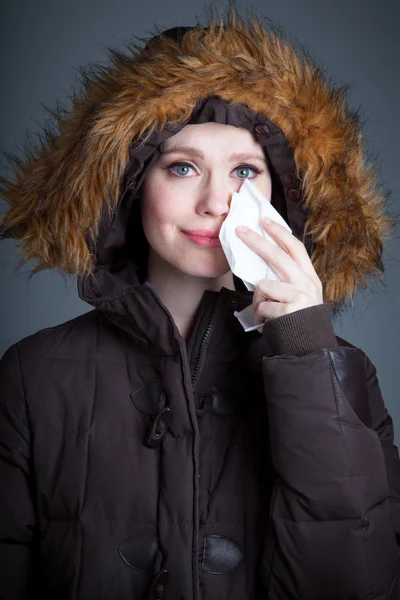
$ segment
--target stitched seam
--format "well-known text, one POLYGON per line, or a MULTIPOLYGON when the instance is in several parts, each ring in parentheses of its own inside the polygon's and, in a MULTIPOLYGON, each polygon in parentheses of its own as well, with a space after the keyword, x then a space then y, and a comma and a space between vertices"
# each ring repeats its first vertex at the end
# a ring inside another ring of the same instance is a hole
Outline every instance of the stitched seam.
MULTIPOLYGON (((75 524, 79 522, 84 523, 100 522, 121 523, 126 523, 134 527, 141 528, 154 525, 154 523, 145 524, 141 523, 137 523, 133 522, 128 519, 124 518, 114 518, 95 516, 90 516, 90 518, 85 517, 84 519, 78 517, 76 518, 73 517, 69 518, 59 518, 51 517, 47 519, 47 523, 69 522, 75 524)), ((171 521, 170 524, 177 526, 191 524, 194 522, 191 520, 184 520, 182 521, 171 521)), ((215 524, 211 524, 211 526, 215 526, 215 524)))
MULTIPOLYGON (((337 395, 338 389, 342 393, 345 400, 347 401, 346 395, 343 390, 335 371, 334 364, 331 351, 328 349, 327 354, 329 359, 331 376, 332 378, 334 398, 338 415, 339 415, 337 395)), ((354 486, 354 476, 352 471, 350 467, 350 462, 348 452, 348 447, 347 445, 343 427, 339 419, 336 419, 341 432, 346 452, 346 456, 349 472, 351 479, 352 486, 354 486)), ((367 571, 368 572, 369 588, 370 593, 372 593, 372 582, 370 569, 370 565, 365 534, 362 535, 363 540, 367 571)), ((359 507, 360 516, 362 514, 361 507, 359 507)))
MULTIPOLYGON (((313 519, 307 520, 295 520, 288 517, 280 516, 272 516, 273 520, 278 520, 285 521, 298 524, 303 524, 318 523, 322 524, 327 523, 338 523, 352 521, 363 521, 363 514, 358 517, 344 517, 341 519, 331 519, 317 520, 313 519)), ((386 501, 385 499, 382 503, 386 501)))
POLYGON ((32 423, 31 419, 30 412, 26 396, 26 388, 25 383, 18 346, 18 344, 15 344, 18 366, 20 372, 21 380, 21 384, 23 395, 23 403, 25 408, 26 418, 27 423, 29 432, 29 440, 30 454, 29 459, 31 463, 33 452, 33 448, 32 423))
MULTIPOLYGON (((86 467, 83 484, 83 488, 82 492, 83 494, 79 512, 82 513, 84 508, 85 499, 87 492, 89 465, 90 443, 90 430, 92 425, 96 394, 97 396, 97 366, 95 363, 94 368, 94 388, 92 396, 92 405, 90 414, 89 427, 87 438, 87 450, 85 463, 86 467)), ((77 581, 75 593, 78 596, 83 577, 82 566, 83 527, 81 522, 80 530, 79 561, 77 581)), ((99 346, 98 342, 99 334, 99 322, 97 322, 96 333, 96 354, 99 346)))
POLYGON ((203 557, 202 560, 202 570, 203 572, 207 572, 206 569, 205 560, 206 562, 206 552, 207 542, 207 538, 205 538, 204 541, 203 557))
POLYGON ((77 357, 65 357, 50 355, 24 355, 24 360, 36 359, 47 360, 73 361, 77 362, 82 361, 91 360, 99 362, 107 362, 111 364, 121 365, 122 366, 126 365, 126 361, 122 360, 114 360, 106 358, 98 357, 87 356, 87 357, 83 356, 77 357))
POLYGON ((265 544, 269 543, 268 542, 268 537, 270 537, 273 544, 273 548, 271 557, 271 561, 269 565, 269 570, 268 579, 266 582, 267 590, 268 594, 271 590, 272 584, 272 579, 274 568, 275 559, 278 547, 278 539, 273 523, 273 512, 279 487, 279 483, 278 482, 274 485, 273 489, 270 502, 270 509, 269 522, 267 525, 267 535, 265 544))

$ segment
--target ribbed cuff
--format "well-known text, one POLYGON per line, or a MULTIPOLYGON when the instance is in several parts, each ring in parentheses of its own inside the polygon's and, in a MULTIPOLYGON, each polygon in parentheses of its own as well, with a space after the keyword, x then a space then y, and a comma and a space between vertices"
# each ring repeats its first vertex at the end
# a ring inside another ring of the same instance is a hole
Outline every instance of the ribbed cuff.
POLYGON ((283 354, 287 355, 302 356, 326 348, 336 347, 339 345, 336 339, 332 323, 332 307, 328 304, 320 304, 266 321, 262 333, 266 339, 271 350, 271 355, 279 355, 283 354))

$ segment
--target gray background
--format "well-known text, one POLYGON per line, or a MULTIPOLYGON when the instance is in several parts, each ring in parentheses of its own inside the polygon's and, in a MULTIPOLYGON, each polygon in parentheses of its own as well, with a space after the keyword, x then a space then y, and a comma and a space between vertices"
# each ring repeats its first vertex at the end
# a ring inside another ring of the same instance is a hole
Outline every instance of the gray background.
MULTIPOLYGON (((107 60, 107 47, 122 48, 133 36, 148 37, 157 25, 161 30, 178 25, 191 25, 205 14, 206 5, 202 2, 151 0, 141 3, 130 0, 0 0, 0 79, 2 86, 0 105, 0 146, 3 151, 21 154, 26 130, 36 133, 48 117, 42 106, 55 107, 57 100, 64 101, 78 82, 78 66, 107 60)), ((334 82, 351 84, 348 101, 353 108, 361 108, 361 117, 366 120, 365 141, 369 154, 374 157, 383 185, 392 191, 389 211, 400 214, 398 155, 399 124, 398 109, 400 105, 398 66, 400 57, 398 29, 400 2, 388 0, 372 3, 361 0, 254 0, 250 6, 239 0, 238 7, 251 6, 260 16, 270 18, 304 43, 318 64, 327 70, 334 82)), ((398 401, 398 344, 400 329, 397 307, 400 296, 400 244, 397 230, 384 255, 386 266, 386 288, 380 287, 356 294, 353 308, 334 323, 336 333, 363 349, 375 365, 386 405, 394 420, 397 442, 400 438, 400 409, 398 401)), ((10 239, 0 243, 0 357, 11 344, 40 329, 61 323, 91 309, 77 297, 74 278, 65 281, 55 272, 41 272, 28 281, 29 264, 17 271, 17 244, 10 239)), ((216 1, 214 6, 223 8, 227 3, 216 1)))

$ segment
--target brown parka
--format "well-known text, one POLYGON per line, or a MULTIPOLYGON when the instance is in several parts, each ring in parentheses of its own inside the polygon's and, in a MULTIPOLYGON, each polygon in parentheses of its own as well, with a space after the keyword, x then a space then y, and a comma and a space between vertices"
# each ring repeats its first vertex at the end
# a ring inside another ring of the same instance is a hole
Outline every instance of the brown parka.
POLYGON ((113 53, 111 67, 100 67, 85 76, 83 93, 75 97, 71 111, 58 113, 59 131, 50 133, 15 166, 15 180, 2 180, 2 195, 10 205, 1 222, 2 235, 20 240, 24 259, 37 258, 37 268, 56 268, 63 274, 77 274, 79 295, 95 309, 65 323, 38 332, 9 347, 0 362, 0 453, 1 475, 0 546, 0 599, 21 600, 36 596, 56 600, 397 600, 400 596, 399 556, 400 518, 400 466, 391 419, 382 400, 376 370, 362 350, 333 334, 332 317, 361 284, 382 275, 382 244, 392 225, 370 166, 365 163, 359 121, 346 105, 343 91, 330 86, 305 51, 253 17, 248 23, 232 10, 223 24, 217 25, 212 15, 206 26, 172 29, 125 54, 113 53), (236 291, 204 292, 189 343, 183 341, 169 312, 144 276, 148 246, 141 227, 139 197, 142 180, 159 155, 161 142, 188 124, 211 121, 245 127, 255 134, 264 149, 273 178, 272 202, 306 246, 324 288, 324 303, 266 322, 262 332, 245 333, 233 313, 250 304, 252 295, 236 277, 236 291))

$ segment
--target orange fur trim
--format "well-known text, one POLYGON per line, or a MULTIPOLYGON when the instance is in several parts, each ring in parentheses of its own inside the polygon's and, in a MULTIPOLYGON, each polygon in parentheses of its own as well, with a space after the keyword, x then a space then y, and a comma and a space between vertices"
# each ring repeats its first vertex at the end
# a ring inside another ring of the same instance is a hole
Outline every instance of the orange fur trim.
POLYGON ((376 179, 371 167, 365 164, 360 125, 346 105, 343 90, 333 89, 303 50, 296 48, 274 29, 266 30, 259 19, 253 16, 248 23, 232 8, 225 22, 218 24, 212 14, 206 27, 199 25, 178 43, 164 37, 145 48, 131 47, 126 55, 114 53, 109 68, 100 67, 85 75, 83 94, 74 98, 71 112, 61 111, 56 115, 59 132, 45 132, 45 139, 30 151, 24 161, 15 161, 14 180, 1 179, 1 194, 10 206, 0 222, 1 236, 19 239, 23 260, 38 259, 34 272, 47 268, 57 268, 61 273, 82 275, 91 271, 91 261, 86 238, 96 239, 102 207, 105 202, 111 214, 117 207, 120 181, 127 165, 131 141, 146 136, 166 121, 179 122, 189 116, 199 98, 216 95, 227 101, 242 103, 255 111, 261 111, 282 130, 294 152, 298 175, 302 181, 304 198, 310 212, 305 231, 311 235, 317 244, 312 257, 313 265, 324 286, 325 301, 336 304, 353 295, 358 285, 365 287, 368 277, 381 278, 381 259, 383 243, 393 228, 393 221, 385 214, 383 193, 377 188, 376 179))

